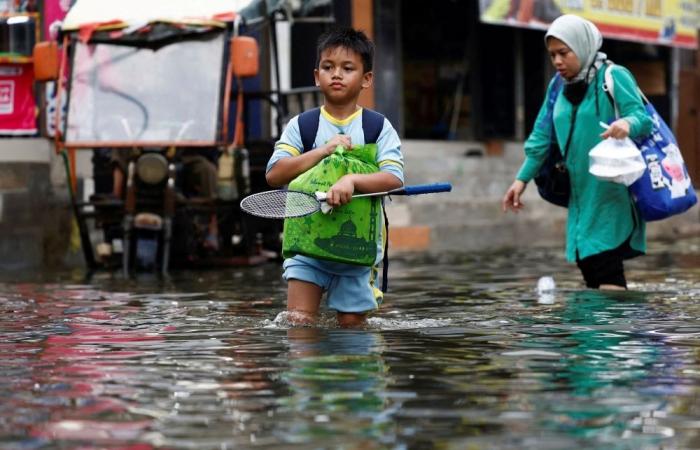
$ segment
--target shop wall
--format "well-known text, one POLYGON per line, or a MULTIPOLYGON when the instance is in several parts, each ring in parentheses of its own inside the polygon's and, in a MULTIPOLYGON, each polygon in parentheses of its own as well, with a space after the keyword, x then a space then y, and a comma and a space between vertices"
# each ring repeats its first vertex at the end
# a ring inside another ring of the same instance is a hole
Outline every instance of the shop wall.
POLYGON ((700 178, 700 49, 693 51, 683 51, 680 56, 678 88, 679 106, 677 126, 676 131, 680 149, 683 153, 691 178, 695 180, 694 184, 697 189, 700 178))

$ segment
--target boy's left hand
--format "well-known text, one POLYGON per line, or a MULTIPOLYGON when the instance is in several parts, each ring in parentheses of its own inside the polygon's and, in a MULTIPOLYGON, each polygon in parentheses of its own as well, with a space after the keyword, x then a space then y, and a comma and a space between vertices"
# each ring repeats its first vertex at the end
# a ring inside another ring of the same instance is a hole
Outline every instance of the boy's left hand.
POLYGON ((333 207, 340 206, 351 201, 355 186, 351 176, 346 175, 340 178, 327 192, 326 203, 333 207))

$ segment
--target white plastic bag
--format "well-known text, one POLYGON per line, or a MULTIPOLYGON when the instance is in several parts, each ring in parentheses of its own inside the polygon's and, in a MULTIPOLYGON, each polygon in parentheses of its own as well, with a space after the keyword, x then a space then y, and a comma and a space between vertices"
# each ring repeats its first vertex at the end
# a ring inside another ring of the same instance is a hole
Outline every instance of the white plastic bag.
POLYGON ((627 138, 623 139, 607 138, 594 147, 589 153, 589 172, 597 178, 605 181, 609 181, 622 184, 629 186, 642 176, 646 168, 646 165, 640 151, 631 139, 627 138))

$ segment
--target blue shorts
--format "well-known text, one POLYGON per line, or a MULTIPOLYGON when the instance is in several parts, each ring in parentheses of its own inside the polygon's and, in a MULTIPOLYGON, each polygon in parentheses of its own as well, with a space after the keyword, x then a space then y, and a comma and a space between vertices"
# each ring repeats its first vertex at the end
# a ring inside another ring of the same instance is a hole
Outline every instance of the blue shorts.
POLYGON ((355 274, 349 275, 341 275, 322 268, 322 263, 314 264, 304 258, 293 257, 285 260, 283 264, 284 272, 283 276, 286 281, 293 279, 312 283, 322 288, 327 294, 327 308, 346 313, 363 313, 377 310, 384 294, 373 285, 376 278, 376 270, 370 267, 364 268, 355 267, 355 274))

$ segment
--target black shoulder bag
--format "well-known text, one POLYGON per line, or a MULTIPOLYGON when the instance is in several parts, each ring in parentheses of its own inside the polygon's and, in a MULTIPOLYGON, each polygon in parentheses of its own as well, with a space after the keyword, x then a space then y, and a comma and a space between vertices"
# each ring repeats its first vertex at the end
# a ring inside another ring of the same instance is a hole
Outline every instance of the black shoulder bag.
POLYGON ((574 106, 571 122, 571 127, 563 155, 558 144, 554 130, 553 119, 553 109, 558 95, 562 88, 563 81, 557 73, 554 83, 548 97, 548 117, 550 129, 550 143, 547 155, 538 173, 534 179, 539 195, 545 200, 560 207, 568 207, 571 187, 570 186, 570 178, 568 170, 566 166, 566 157, 573 132, 578 105, 574 106))

